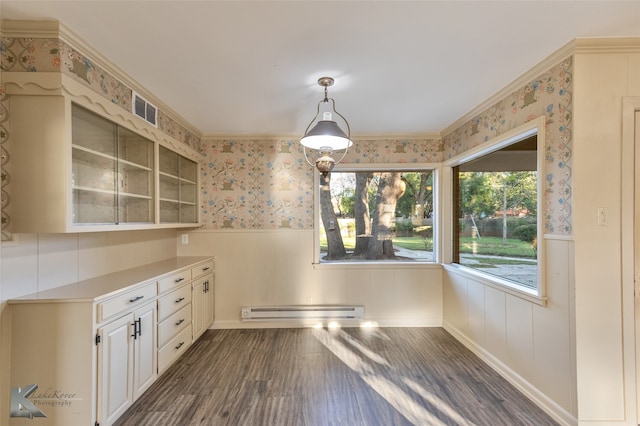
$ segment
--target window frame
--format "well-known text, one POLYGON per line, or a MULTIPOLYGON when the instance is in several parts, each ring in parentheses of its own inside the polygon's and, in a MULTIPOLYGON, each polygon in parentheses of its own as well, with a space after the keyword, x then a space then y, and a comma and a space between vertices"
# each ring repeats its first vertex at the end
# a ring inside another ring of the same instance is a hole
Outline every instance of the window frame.
POLYGON ((514 129, 478 145, 443 162, 444 174, 448 179, 447 186, 449 199, 447 203, 448 212, 446 214, 451 221, 447 229, 448 246, 444 249, 445 257, 442 265, 447 269, 454 270, 476 279, 487 285, 524 298, 538 304, 545 305, 547 300, 546 292, 545 257, 546 248, 544 230, 544 214, 545 210, 543 185, 545 175, 545 117, 541 116, 514 129), (453 172, 453 168, 483 156, 500 150, 505 147, 525 139, 537 134, 537 212, 536 216, 537 224, 537 252, 538 284, 536 289, 532 289, 513 281, 453 262, 453 251, 457 237, 454 232, 455 211, 454 204, 458 201, 452 196, 456 193, 453 172))
POLYGON ((372 260, 343 260, 321 261, 320 256, 320 227, 322 226, 320 216, 320 173, 314 168, 314 234, 313 241, 314 247, 312 264, 316 267, 343 267, 350 266, 361 267, 365 265, 369 267, 394 267, 403 266, 415 268, 420 267, 440 267, 442 260, 441 232, 442 196, 441 185, 442 163, 337 163, 332 172, 392 171, 407 172, 424 170, 433 172, 433 249, 434 253, 432 261, 372 260))

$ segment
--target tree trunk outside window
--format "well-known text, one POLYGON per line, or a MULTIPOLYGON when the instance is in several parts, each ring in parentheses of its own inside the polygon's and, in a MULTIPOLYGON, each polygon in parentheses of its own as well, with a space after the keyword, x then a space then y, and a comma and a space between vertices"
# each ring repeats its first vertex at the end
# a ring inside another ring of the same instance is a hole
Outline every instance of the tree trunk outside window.
POLYGON ((320 198, 321 216, 327 239, 327 251, 326 260, 333 260, 344 259, 346 256, 346 252, 342 238, 337 216, 333 206, 330 185, 331 174, 330 173, 325 177, 320 175, 320 198))
POLYGON ((369 185, 373 177, 373 173, 367 172, 356 172, 356 180, 354 210, 356 240, 354 256, 359 256, 364 255, 367 251, 368 242, 371 238, 371 224, 368 200, 369 185))
POLYGON ((376 197, 376 210, 374 214, 372 229, 372 236, 368 244, 366 258, 371 260, 378 259, 391 259, 395 258, 395 254, 393 250, 392 232, 393 220, 395 216, 396 205, 398 200, 405 192, 406 186, 399 172, 387 172, 382 174, 376 197))

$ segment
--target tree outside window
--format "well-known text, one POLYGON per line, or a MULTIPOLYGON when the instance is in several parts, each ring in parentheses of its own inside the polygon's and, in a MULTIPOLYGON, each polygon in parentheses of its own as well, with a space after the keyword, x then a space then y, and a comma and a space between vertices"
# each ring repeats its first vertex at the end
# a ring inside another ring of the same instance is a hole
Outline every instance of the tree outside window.
POLYGON ((361 170, 356 171, 333 171, 326 178, 321 176, 320 189, 320 261, 403 261, 412 262, 421 261, 434 262, 433 243, 433 199, 434 177, 433 170, 414 170, 410 171, 388 170, 361 170))

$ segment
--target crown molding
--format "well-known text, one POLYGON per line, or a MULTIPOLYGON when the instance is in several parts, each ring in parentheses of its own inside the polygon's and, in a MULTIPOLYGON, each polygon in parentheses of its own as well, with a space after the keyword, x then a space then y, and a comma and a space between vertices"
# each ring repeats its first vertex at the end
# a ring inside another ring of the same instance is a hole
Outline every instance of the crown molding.
MULTIPOLYGON (((238 134, 204 134, 202 137, 203 140, 299 140, 302 136, 301 134, 289 135, 285 135, 281 134, 277 135, 258 134, 254 135, 238 134)), ((441 138, 440 133, 434 132, 429 133, 413 134, 400 134, 352 135, 351 137, 354 141, 377 140, 440 140, 441 138)))
POLYGON ((70 46, 86 55, 97 65, 131 88, 149 101, 190 132, 202 139, 202 131, 190 123, 174 110, 147 90, 142 85, 81 38, 81 37, 59 21, 3 20, 0 28, 4 37, 38 38, 58 38, 70 46))
POLYGON ((474 118, 478 116, 482 112, 524 86, 565 59, 576 54, 609 53, 636 53, 640 52, 640 37, 585 37, 583 38, 575 38, 554 52, 542 61, 522 74, 498 92, 474 108, 441 131, 442 138, 474 118))
POLYGON ((60 29, 60 24, 58 21, 46 20, 36 21, 38 20, 10 20, 4 19, 1 23, 0 27, 3 37, 32 38, 41 38, 58 37, 60 29))
POLYGON ((574 48, 575 54, 604 53, 636 53, 640 52, 640 37, 590 37, 588 38, 576 38, 574 41, 574 48))
POLYGON ((524 86, 568 57, 572 55, 575 49, 575 40, 573 40, 554 52, 542 61, 522 74, 499 91, 461 117, 441 131, 440 133, 443 138, 457 129, 512 93, 520 89, 524 86))

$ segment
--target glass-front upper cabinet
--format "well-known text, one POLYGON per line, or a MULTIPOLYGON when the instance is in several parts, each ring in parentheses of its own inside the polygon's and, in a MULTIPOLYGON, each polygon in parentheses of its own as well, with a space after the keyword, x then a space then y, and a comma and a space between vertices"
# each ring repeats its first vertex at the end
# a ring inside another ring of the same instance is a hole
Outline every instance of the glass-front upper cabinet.
POLYGON ((72 104, 72 224, 154 223, 154 143, 83 108, 72 104))
POLYGON ((10 231, 16 233, 74 233, 197 227, 200 219, 199 198, 200 153, 161 129, 153 126, 108 99, 97 94, 75 79, 58 73, 8 73, 7 80, 3 74, 3 84, 8 84, 7 104, 11 114, 11 176, 10 231), (25 84, 26 79, 33 79, 34 84, 25 84))
POLYGON ((160 207, 159 214, 161 223, 198 223, 197 206, 197 174, 198 170, 197 163, 160 145, 159 152, 159 175, 160 207))

